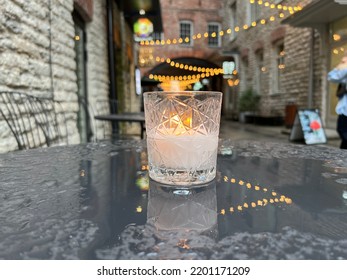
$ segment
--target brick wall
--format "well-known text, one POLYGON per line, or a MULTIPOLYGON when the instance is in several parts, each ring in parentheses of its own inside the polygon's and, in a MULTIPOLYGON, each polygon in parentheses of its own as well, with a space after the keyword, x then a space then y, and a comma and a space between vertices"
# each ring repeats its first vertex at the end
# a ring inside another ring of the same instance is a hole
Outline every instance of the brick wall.
MULTIPOLYGON (((193 28, 192 33, 195 34, 207 32, 207 27, 209 22, 216 22, 222 25, 223 8, 222 10, 223 0, 181 0, 177 1, 169 0, 160 0, 163 25, 163 40, 171 39, 178 39, 180 35, 180 27, 179 22, 183 20, 191 21, 193 24, 193 28)), ((192 46, 176 44, 161 46, 144 46, 144 48, 150 49, 154 56, 152 67, 144 68, 142 70, 142 74, 149 70, 154 66, 160 64, 154 61, 156 56, 168 58, 193 57, 208 60, 211 62, 216 62, 216 55, 217 57, 217 61, 220 56, 219 52, 222 48, 214 47, 208 47, 208 39, 204 37, 201 39, 194 40, 192 46)))
MULTIPOLYGON (((22 0, 0 0, 0 91, 18 91, 37 96, 53 98, 62 102, 63 109, 66 113, 70 143, 79 143, 80 139, 77 127, 77 111, 78 111, 75 55, 74 46, 74 25, 72 17, 74 6, 73 0, 66 0, 62 1, 56 0, 34 0, 30 1, 22 0)), ((86 31, 88 35, 88 77, 88 93, 91 100, 106 98, 108 94, 108 81, 107 48, 105 4, 106 0, 99 0, 93 2, 93 20, 87 24, 86 31)), ((4 121, 0 117, 0 152, 18 149, 11 133, 4 121)))
MULTIPOLYGON (((236 51, 242 54, 244 49, 248 49, 246 56, 248 60, 248 71, 240 71, 240 74, 246 73, 246 76, 240 76, 242 86, 238 89, 241 91, 248 87, 255 87, 256 50, 262 49, 264 54, 264 65, 267 69, 262 75, 262 82, 260 108, 260 114, 267 115, 275 115, 284 116, 286 105, 292 102, 298 105, 298 107, 307 107, 309 80, 310 56, 311 28, 294 28, 280 23, 282 19, 278 19, 279 10, 270 8, 263 5, 259 6, 260 14, 260 18, 268 18, 273 14, 277 19, 264 25, 258 25, 244 30, 243 27, 246 17, 246 7, 250 1, 231 0, 225 1, 224 12, 224 28, 227 28, 230 23, 231 11, 230 7, 232 3, 236 2, 237 8, 237 24, 241 29, 233 41, 230 36, 224 36, 224 49, 236 51), (283 40, 285 53, 285 69, 282 70, 281 86, 278 91, 273 89, 274 75, 273 67, 275 66, 274 46, 278 40, 283 40)), ((315 41, 314 39, 315 58, 318 58, 314 63, 315 77, 319 77, 322 63, 318 56, 320 40, 317 32, 314 32, 315 41)), ((322 99, 319 84, 315 84, 314 106, 322 110, 322 99)), ((299 4, 304 5, 312 1, 281 1, 282 5, 294 6, 299 4)), ((285 17, 289 16, 289 12, 285 12, 285 17)))

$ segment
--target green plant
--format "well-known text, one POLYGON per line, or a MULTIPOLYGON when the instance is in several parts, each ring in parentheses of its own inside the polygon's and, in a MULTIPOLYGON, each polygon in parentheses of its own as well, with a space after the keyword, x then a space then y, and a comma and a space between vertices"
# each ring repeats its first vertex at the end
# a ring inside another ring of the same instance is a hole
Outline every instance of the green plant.
POLYGON ((245 111, 253 112, 257 111, 260 99, 260 97, 252 88, 248 88, 248 89, 242 92, 241 93, 239 99, 238 107, 240 112, 247 112, 245 111))

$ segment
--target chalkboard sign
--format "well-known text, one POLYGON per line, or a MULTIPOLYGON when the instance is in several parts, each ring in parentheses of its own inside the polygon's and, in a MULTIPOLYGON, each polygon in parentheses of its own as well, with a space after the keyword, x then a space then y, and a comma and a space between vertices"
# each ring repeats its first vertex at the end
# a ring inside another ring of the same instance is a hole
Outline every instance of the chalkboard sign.
POLYGON ((303 110, 298 110, 293 125, 290 136, 290 141, 298 141, 303 140, 307 144, 323 144, 327 142, 327 140, 320 116, 319 115, 319 109, 305 109, 303 110))

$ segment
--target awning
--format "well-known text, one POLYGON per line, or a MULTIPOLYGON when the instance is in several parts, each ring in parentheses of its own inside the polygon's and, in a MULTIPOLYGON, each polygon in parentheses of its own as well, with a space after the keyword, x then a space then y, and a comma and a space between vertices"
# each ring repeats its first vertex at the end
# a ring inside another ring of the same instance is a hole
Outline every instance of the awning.
POLYGON ((309 27, 318 28, 329 23, 337 20, 343 17, 347 16, 347 4, 340 0, 341 4, 337 1, 331 0, 316 0, 304 7, 301 11, 297 12, 289 17, 282 21, 283 24, 288 24, 295 27, 309 27))

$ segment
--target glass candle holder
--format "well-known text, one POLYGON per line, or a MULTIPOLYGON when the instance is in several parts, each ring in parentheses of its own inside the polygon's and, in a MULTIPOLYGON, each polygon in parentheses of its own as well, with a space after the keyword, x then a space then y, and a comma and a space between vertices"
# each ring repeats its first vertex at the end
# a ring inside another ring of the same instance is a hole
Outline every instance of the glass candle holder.
POLYGON ((154 180, 166 184, 190 186, 205 183, 213 180, 216 175, 216 167, 222 96, 222 92, 204 92, 200 91, 168 92, 160 91, 162 92, 148 92, 144 93, 144 101, 149 170, 149 176, 154 180))
POLYGON ((173 189, 171 185, 166 185, 150 180, 150 186, 148 194, 147 219, 147 223, 153 225, 158 230, 184 232, 190 235, 194 232, 208 232, 210 237, 216 235, 218 215, 217 210, 216 185, 216 181, 214 180, 206 184, 199 185, 199 187, 182 190, 173 189))

